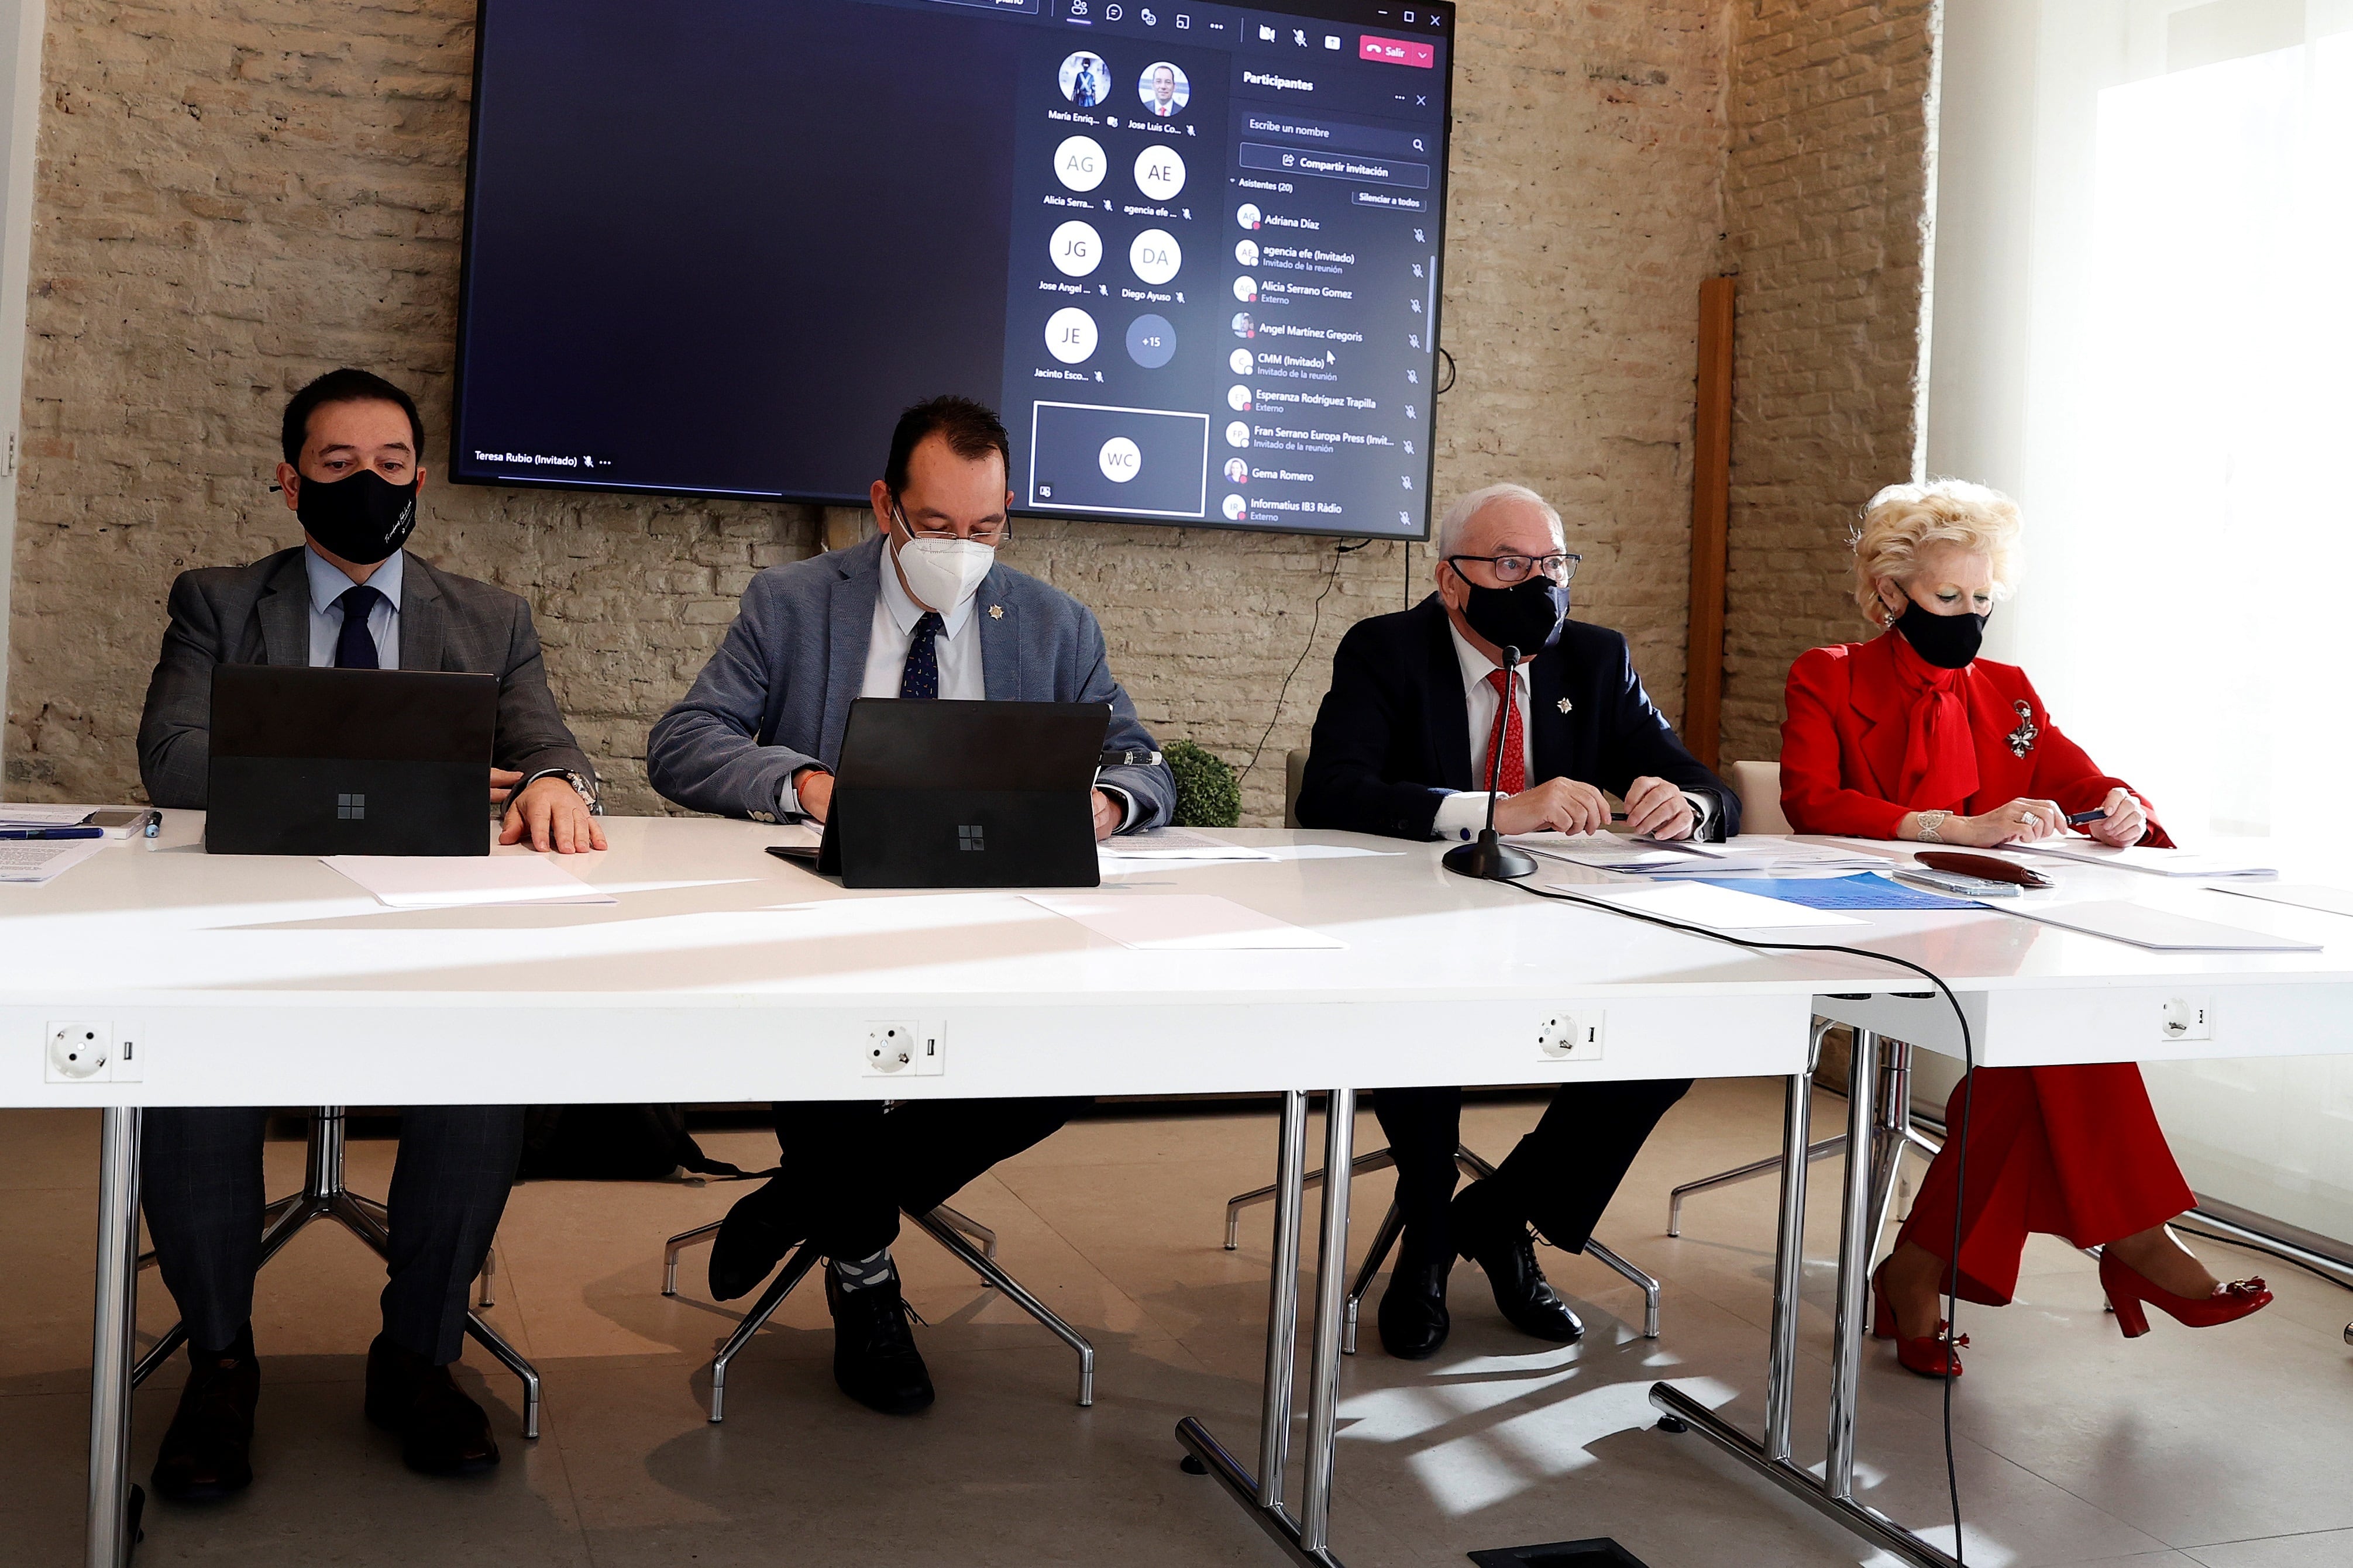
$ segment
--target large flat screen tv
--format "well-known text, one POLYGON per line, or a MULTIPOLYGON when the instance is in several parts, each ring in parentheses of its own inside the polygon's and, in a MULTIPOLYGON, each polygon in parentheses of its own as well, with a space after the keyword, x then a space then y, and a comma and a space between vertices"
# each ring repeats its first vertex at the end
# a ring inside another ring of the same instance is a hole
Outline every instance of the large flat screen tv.
POLYGON ((981 398, 1006 417, 1017 513, 1375 537, 1426 538, 1446 181, 1453 7, 1388 0, 1287 0, 1281 9, 1129 0, 481 0, 450 473, 459 481, 863 504, 901 409, 941 392, 981 398))

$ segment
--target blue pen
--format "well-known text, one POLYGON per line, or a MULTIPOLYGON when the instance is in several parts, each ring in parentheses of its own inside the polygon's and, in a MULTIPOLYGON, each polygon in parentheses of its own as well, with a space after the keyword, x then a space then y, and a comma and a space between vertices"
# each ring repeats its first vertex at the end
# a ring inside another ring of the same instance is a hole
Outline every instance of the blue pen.
POLYGON ((88 839, 104 837, 104 830, 100 827, 67 827, 0 830, 0 840, 88 839))

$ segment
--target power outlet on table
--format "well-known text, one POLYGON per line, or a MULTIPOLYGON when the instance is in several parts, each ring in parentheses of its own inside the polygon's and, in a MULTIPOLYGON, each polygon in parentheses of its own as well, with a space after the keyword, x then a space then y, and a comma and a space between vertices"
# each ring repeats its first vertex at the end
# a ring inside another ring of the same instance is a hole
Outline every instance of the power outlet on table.
POLYGON ((2168 1041, 2206 1041, 2213 1038, 2212 1007, 2210 1000, 2203 997, 2168 998, 2162 1004, 2160 1038, 2168 1041))
POLYGON ((865 1076, 942 1076, 944 1072, 943 1029, 938 1024, 911 1021, 871 1022, 865 1049, 865 1076))
POLYGON ((47 1024, 45 1036, 46 1079, 52 1083, 100 1081, 111 1079, 115 1052, 111 1024, 105 1020, 54 1020, 47 1024))
POLYGON ((1599 1008, 1590 1011, 1561 1012, 1546 1016, 1537 1035, 1539 1056, 1546 1061, 1599 1061, 1603 1057, 1607 1014, 1599 1008))

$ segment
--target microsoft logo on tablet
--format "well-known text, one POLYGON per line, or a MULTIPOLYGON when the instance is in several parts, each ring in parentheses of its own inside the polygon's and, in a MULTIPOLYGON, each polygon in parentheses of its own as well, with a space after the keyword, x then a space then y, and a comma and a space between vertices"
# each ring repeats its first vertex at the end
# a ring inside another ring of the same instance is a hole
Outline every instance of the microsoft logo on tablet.
POLYGON ((957 829, 959 851, 985 852, 984 828, 979 826, 959 826, 957 829))
POLYGON ((364 794, 337 794, 337 813, 339 820, 364 820, 365 816, 365 797, 364 794))

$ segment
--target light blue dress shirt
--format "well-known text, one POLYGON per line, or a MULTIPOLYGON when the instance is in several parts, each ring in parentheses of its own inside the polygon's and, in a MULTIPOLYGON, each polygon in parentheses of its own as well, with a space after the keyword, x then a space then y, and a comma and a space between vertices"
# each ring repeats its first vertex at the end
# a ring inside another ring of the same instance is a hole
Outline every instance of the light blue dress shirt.
MULTIPOLYGON (((309 662, 312 668, 332 667, 344 617, 339 597, 356 584, 306 543, 303 555, 309 587, 309 662)), ((378 650, 378 668, 397 669, 400 662, 399 613, 402 595, 404 553, 397 551, 376 568, 366 584, 384 596, 371 609, 367 626, 378 650)))

